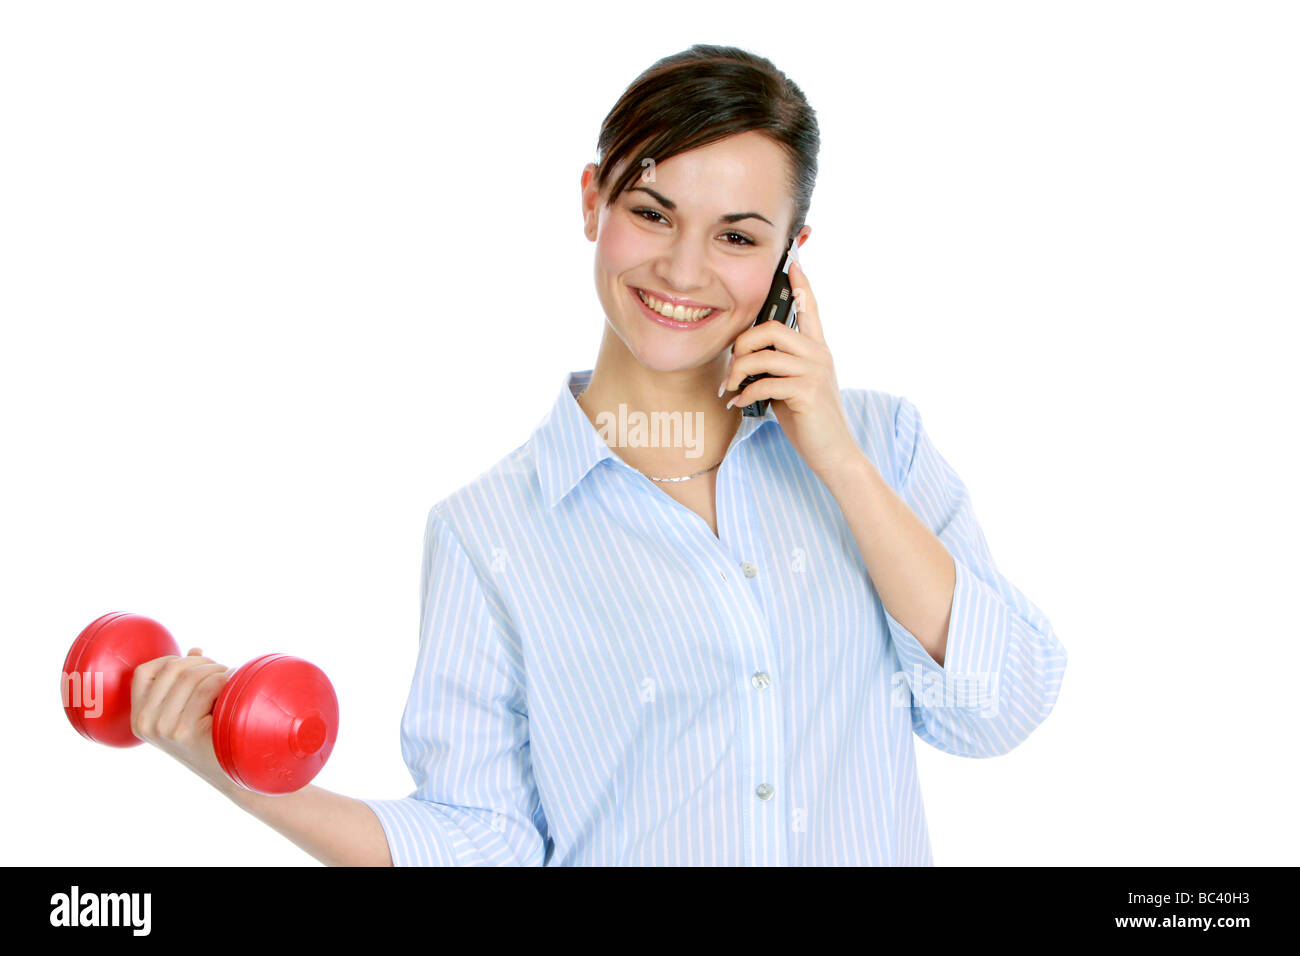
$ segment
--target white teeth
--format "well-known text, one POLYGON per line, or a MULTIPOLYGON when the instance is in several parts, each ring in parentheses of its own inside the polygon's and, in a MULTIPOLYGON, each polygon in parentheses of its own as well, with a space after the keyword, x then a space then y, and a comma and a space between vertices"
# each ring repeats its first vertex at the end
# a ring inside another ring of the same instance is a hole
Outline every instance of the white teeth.
POLYGON ((693 322, 698 321, 711 314, 714 310, 710 308, 698 309, 688 309, 682 306, 671 307, 652 298, 640 290, 636 290, 643 303, 653 310, 666 317, 679 321, 693 322))

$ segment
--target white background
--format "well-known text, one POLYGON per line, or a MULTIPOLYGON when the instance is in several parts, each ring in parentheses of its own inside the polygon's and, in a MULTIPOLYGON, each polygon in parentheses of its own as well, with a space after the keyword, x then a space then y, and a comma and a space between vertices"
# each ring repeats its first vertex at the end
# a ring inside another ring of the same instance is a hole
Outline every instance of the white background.
POLYGON ((0 710, 5 768, 0 862, 34 865, 316 863, 151 746, 120 752, 82 740, 63 717, 55 676, 80 629, 110 609, 144 613, 231 667, 272 649, 306 656, 330 674, 342 703, 341 735, 317 784, 353 796, 401 797, 413 789, 397 737, 416 652, 421 541, 427 509, 523 443, 552 404, 565 372, 592 367, 603 323, 580 213, 580 178, 607 110, 643 68, 698 41, 738 45, 769 57, 805 90, 824 138, 808 243, 801 251, 843 387, 880 388, 913 400, 937 446, 964 479, 1000 570, 1049 616, 1070 657, 1053 714, 1014 752, 987 761, 949 756, 915 740, 936 864, 1296 864, 1295 816, 1295 326, 1300 314, 1300 59, 1296 6, 1282 3, 519 4, 259 3, 12 3, 0 9, 0 391, 4 456, 0 568, 8 679, 0 710))

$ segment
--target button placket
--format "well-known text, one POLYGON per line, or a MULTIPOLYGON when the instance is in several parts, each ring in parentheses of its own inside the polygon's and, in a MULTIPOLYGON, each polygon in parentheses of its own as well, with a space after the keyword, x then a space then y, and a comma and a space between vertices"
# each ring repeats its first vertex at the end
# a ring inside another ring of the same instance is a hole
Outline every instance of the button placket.
MULTIPOLYGON (((773 685, 773 676, 764 669, 752 669, 747 677, 751 687, 741 697, 743 764, 750 794, 744 798, 743 818, 747 833, 746 860, 752 865, 780 865, 786 861, 785 823, 779 805, 772 802, 776 794, 775 784, 784 772, 782 701, 778 694, 765 692, 773 685)), ((759 564, 746 556, 765 554, 766 538, 748 510, 731 513, 730 502, 747 500, 744 471, 719 471, 718 524, 731 532, 719 543, 726 562, 718 568, 720 589, 737 610, 739 660, 759 665, 777 660, 777 644, 767 616, 765 594, 757 580, 759 564), (743 586, 753 580, 756 587, 743 586), (754 622, 746 628, 744 622, 754 622)), ((747 680, 742 670, 739 679, 747 680)))

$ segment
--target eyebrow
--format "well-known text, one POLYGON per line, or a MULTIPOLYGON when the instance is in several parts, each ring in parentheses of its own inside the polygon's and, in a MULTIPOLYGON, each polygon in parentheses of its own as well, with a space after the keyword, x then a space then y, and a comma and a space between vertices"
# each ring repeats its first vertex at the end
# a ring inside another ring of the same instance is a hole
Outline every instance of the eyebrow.
MULTIPOLYGON (((775 226, 770 220, 758 213, 752 212, 734 213, 725 214, 719 217, 719 222, 731 224, 749 218, 755 218, 764 221, 770 226, 775 226)), ((651 195, 667 209, 671 211, 675 210, 676 204, 656 191, 644 186, 636 186, 628 191, 637 190, 642 191, 651 195)))

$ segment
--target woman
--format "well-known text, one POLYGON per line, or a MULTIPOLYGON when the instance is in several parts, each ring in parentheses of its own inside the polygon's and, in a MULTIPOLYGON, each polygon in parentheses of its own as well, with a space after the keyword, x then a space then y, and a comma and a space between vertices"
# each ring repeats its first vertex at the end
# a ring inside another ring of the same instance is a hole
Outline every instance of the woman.
MULTIPOLYGON (((1010 750, 1049 714, 1067 658, 1046 617, 997 572, 961 481, 933 447, 911 402, 879 391, 839 388, 811 286, 796 263, 789 270, 800 327, 753 322, 792 238, 805 243, 819 138, 814 114, 799 89, 766 60, 734 48, 699 45, 656 63, 633 83, 605 119, 599 161, 582 172, 582 209, 606 323, 595 369, 567 374, 552 409, 526 443, 428 512, 423 567, 419 658, 402 724, 402 751, 418 788, 402 800, 354 800, 315 787, 270 799, 236 789, 220 772, 201 731, 191 747, 157 731, 158 714, 183 710, 170 688, 187 669, 220 668, 193 653, 142 670, 155 684, 137 719, 140 734, 169 749, 240 804, 325 862, 418 864, 929 865, 932 861, 911 735, 952 754, 987 757, 1010 750), (765 399, 764 415, 746 418, 740 409, 765 399)), ((187 713, 205 713, 226 672, 214 669, 187 713)))

